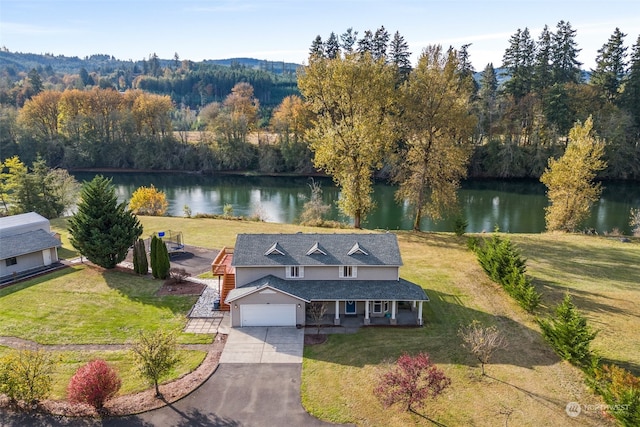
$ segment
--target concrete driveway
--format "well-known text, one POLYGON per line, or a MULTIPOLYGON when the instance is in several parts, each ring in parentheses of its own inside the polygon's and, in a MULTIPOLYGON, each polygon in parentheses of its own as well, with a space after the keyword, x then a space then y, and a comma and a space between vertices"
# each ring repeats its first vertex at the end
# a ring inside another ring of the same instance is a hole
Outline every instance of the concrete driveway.
POLYGON ((304 329, 298 329, 294 327, 247 327, 243 328, 231 328, 219 363, 282 363, 301 364, 304 344, 304 329))

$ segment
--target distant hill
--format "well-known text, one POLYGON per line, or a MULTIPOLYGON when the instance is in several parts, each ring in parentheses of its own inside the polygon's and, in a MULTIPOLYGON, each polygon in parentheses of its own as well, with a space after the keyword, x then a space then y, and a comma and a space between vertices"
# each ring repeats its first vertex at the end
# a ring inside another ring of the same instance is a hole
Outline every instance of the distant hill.
MULTIPOLYGON (((76 56, 68 57, 63 55, 41 54, 14 52, 6 50, 0 50, 0 68, 4 69, 11 68, 17 72, 27 72, 32 69, 43 69, 59 73, 70 74, 78 74, 82 67, 89 72, 109 72, 121 68, 129 68, 135 66, 141 67, 148 58, 137 60, 121 60, 107 54, 97 54, 81 58, 76 56)), ((301 64, 290 63, 282 61, 271 61, 252 58, 230 58, 228 59, 218 59, 206 60, 198 62, 192 61, 196 64, 212 64, 230 67, 243 67, 271 72, 275 74, 294 73, 301 64)), ((174 59, 159 59, 160 66, 165 67, 173 63, 174 59)))

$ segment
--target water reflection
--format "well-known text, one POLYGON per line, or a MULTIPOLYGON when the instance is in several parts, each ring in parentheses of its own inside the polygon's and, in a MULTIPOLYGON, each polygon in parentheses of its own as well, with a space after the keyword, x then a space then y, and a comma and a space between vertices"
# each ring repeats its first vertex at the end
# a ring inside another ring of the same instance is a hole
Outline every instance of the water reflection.
MULTIPOLYGON (((294 223, 298 220, 304 204, 310 195, 310 178, 298 177, 205 176, 191 174, 145 173, 104 174, 112 178, 120 201, 127 200, 137 187, 153 185, 166 193, 169 203, 169 215, 182 216, 186 205, 193 214, 200 213, 222 214, 226 204, 232 205, 235 215, 249 216, 258 215, 269 222, 294 223)), ((459 192, 463 215, 468 222, 468 232, 492 231, 497 227, 501 230, 511 232, 540 232, 544 230, 544 209, 547 204, 544 186, 536 181, 509 181, 484 180, 465 182, 459 192)), ((636 183, 606 182, 601 200, 593 207, 591 220, 585 225, 601 232, 617 228, 626 233, 630 233, 629 212, 632 207, 640 207, 640 186, 636 183)), ((396 188, 389 185, 375 184, 373 196, 376 207, 362 224, 365 228, 388 229, 411 229, 413 225, 412 209, 407 202, 396 202, 394 195, 396 188)), ((324 203, 331 205, 330 219, 346 222, 351 220, 340 214, 336 206, 340 193, 331 180, 324 178, 313 178, 322 185, 324 203)), ((454 227, 451 219, 434 222, 425 217, 421 223, 421 230, 442 231, 451 231, 454 227)), ((95 174, 87 173, 74 173, 78 181, 91 180, 95 174)))

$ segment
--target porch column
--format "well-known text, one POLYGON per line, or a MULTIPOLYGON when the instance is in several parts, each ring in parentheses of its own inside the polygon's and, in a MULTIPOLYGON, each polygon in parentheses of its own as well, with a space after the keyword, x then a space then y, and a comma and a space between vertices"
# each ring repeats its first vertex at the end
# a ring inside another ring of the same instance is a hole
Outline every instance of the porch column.
POLYGON ((339 300, 336 300, 335 303, 335 312, 334 325, 340 325, 339 308, 339 300))
POLYGON ((412 303, 412 311, 416 309, 416 304, 417 306, 415 299, 412 303))
POLYGON ((418 325, 422 326, 423 325, 422 312, 423 305, 423 301, 420 301, 418 307, 418 325))
POLYGON ((365 314, 364 325, 368 325, 370 324, 369 309, 369 300, 366 300, 365 303, 365 314))
POLYGON ((397 301, 393 299, 392 304, 392 310, 390 322, 391 325, 397 325, 396 312, 397 301))

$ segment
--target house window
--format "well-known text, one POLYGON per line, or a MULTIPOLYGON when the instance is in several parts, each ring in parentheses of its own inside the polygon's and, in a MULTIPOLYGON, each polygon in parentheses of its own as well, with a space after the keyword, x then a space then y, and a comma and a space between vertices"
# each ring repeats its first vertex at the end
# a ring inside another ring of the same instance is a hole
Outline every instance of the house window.
POLYGON ((381 301, 373 301, 372 313, 376 314, 380 314, 383 313, 383 302, 381 301))
POLYGON ((5 260, 7 267, 18 264, 17 263, 17 259, 16 257, 12 257, 5 260))
POLYGON ((304 277, 304 267, 300 266, 287 266, 286 269, 286 278, 300 278, 304 277))
POLYGON ((341 266, 339 270, 339 277, 342 278, 356 278, 357 276, 357 266, 341 266))

